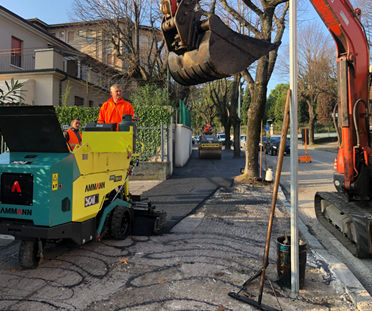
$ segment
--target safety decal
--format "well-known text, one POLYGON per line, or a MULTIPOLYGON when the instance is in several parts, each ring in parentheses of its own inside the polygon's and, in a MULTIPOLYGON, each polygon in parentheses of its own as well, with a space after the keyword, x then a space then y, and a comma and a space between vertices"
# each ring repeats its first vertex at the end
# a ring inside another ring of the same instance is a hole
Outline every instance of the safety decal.
POLYGON ((58 172, 57 174, 53 174, 52 179, 52 191, 57 190, 58 190, 58 172))

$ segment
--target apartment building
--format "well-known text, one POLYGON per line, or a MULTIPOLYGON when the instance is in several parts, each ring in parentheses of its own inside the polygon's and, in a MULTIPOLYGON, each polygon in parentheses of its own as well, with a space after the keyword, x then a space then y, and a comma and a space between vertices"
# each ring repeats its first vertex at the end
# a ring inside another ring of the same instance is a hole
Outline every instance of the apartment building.
MULTIPOLYGON (((64 104, 68 106, 87 106, 98 107, 110 97, 109 87, 112 82, 110 78, 119 72, 110 66, 102 75, 101 63, 87 54, 80 51, 34 23, 24 19, 12 12, 0 6, 0 50, 0 88, 6 90, 5 81, 9 82, 12 78, 25 84, 20 92, 24 98, 22 104, 37 105, 49 105, 60 106, 64 104), (66 93, 67 86, 71 87, 66 103, 62 103, 62 95, 66 93)), ((47 25, 39 20, 40 24, 47 25)))
MULTIPOLYGON (((114 30, 98 21, 92 21, 90 22, 79 22, 48 25, 45 29, 48 33, 67 43, 76 49, 89 55, 106 65, 113 67, 118 70, 125 70, 128 65, 117 57, 110 37, 111 36, 108 32, 114 30)), ((145 61, 150 52, 154 34, 152 28, 145 26, 140 26, 139 32, 140 60, 145 61)), ((162 36, 160 31, 156 31, 155 35, 156 35, 158 41, 162 41, 162 36)), ((36 24, 39 22, 34 19, 30 19, 29 21, 36 24)), ((124 23, 118 23, 122 29, 126 27, 124 23)), ((127 53, 125 47, 121 47, 122 53, 127 53)), ((132 35, 134 38, 134 33, 132 35)))
MULTIPOLYGON (((115 20, 114 25, 106 21, 101 21, 77 22, 47 25, 35 17, 34 19, 28 19, 28 21, 64 42, 68 44, 77 50, 95 59, 107 67, 120 72, 127 72, 129 64, 118 57, 112 41, 112 36, 115 37, 114 41, 119 47, 120 52, 127 57, 130 53, 125 46, 127 44, 132 45, 136 45, 135 41, 137 37, 133 31, 127 31, 128 26, 134 28, 132 22, 125 23, 123 19, 115 20), (125 45, 122 41, 126 41, 125 45)), ((140 25, 138 33, 139 60, 142 66, 147 67, 149 61, 154 60, 156 50, 153 42, 155 37, 158 43, 163 40, 161 32, 150 27, 140 25)), ((129 98, 130 93, 137 89, 137 82, 133 80, 121 80, 120 83, 123 87, 123 91, 127 91, 126 97, 129 98)))

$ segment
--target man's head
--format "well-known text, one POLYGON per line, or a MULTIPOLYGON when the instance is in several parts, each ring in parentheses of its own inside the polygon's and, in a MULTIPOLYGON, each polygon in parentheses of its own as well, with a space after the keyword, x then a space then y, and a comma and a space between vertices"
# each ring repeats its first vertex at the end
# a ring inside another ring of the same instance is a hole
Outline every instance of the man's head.
POLYGON ((80 126, 80 120, 76 118, 74 119, 73 119, 71 123, 71 127, 74 129, 79 130, 80 126))
POLYGON ((122 89, 120 85, 116 84, 115 84, 110 87, 110 93, 115 103, 117 103, 117 100, 120 98, 122 98, 122 89))

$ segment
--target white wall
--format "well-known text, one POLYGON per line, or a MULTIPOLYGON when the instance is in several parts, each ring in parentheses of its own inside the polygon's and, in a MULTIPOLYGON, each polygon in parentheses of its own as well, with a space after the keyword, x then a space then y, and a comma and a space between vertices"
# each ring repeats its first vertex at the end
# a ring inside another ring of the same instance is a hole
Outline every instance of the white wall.
POLYGON ((192 129, 182 124, 177 124, 176 126, 175 137, 175 167, 183 167, 187 162, 191 155, 192 151, 192 129))
POLYGON ((57 52, 52 48, 48 48, 50 49, 43 49, 35 50, 35 70, 41 69, 45 69, 56 68, 62 70, 63 70, 63 55, 57 52))

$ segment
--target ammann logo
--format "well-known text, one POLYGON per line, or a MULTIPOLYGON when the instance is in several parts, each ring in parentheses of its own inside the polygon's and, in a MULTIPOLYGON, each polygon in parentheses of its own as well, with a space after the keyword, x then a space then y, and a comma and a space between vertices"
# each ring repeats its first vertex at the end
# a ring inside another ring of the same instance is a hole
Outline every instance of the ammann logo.
POLYGON ((0 213, 1 214, 12 214, 28 216, 32 216, 32 210, 28 209, 24 209, 10 208, 1 208, 0 213))
POLYGON ((92 190, 97 190, 105 188, 105 182, 101 182, 101 183, 92 184, 86 185, 85 192, 94 191, 92 190))

